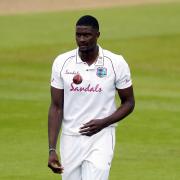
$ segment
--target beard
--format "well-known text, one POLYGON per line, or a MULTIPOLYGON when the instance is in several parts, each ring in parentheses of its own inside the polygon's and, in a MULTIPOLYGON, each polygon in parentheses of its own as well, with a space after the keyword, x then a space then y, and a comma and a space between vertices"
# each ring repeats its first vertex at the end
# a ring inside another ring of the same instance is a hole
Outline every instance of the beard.
POLYGON ((92 46, 88 45, 80 45, 79 47, 79 51, 83 52, 87 52, 88 53, 92 51, 96 48, 97 45, 95 44, 91 45, 92 46))

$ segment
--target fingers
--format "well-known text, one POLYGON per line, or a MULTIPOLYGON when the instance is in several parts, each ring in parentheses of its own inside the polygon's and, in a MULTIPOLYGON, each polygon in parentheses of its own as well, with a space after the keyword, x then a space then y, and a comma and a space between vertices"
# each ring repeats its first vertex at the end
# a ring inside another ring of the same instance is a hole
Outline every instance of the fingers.
POLYGON ((63 171, 64 169, 58 161, 54 161, 56 162, 50 162, 48 163, 48 167, 55 173, 56 173, 60 174, 64 172, 63 171))
POLYGON ((89 127, 87 128, 81 128, 79 132, 82 134, 84 134, 88 132, 93 132, 98 130, 94 127, 89 127))
POLYGON ((89 131, 81 133, 81 135, 90 136, 91 136, 99 132, 99 129, 98 131, 96 130, 92 131, 89 131))
POLYGON ((96 125, 91 122, 87 122, 89 123, 83 124, 85 125, 81 127, 79 133, 81 133, 81 135, 92 136, 92 135, 97 133, 98 131, 99 133, 99 129, 100 128, 96 127, 96 125))
POLYGON ((96 119, 92 120, 86 123, 80 128, 79 133, 82 135, 91 136, 97 133, 103 129, 104 127, 103 121, 100 119, 96 119))
POLYGON ((83 126, 79 129, 84 129, 89 128, 93 126, 94 126, 94 125, 93 121, 90 121, 90 122, 83 124, 83 126))
POLYGON ((79 132, 82 133, 80 134, 87 132, 92 131, 96 128, 92 125, 86 124, 85 125, 81 127, 79 132))

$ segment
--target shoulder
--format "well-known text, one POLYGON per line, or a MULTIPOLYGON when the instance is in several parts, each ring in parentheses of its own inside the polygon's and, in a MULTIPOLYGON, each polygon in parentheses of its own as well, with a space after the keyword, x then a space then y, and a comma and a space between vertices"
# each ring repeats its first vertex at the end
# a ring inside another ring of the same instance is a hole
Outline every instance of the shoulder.
POLYGON ((57 66, 62 65, 67 61, 71 59, 76 56, 76 49, 74 49, 72 50, 61 54, 56 57, 53 64, 56 64, 57 66))
POLYGON ((122 55, 116 54, 108 50, 104 49, 103 50, 104 57, 106 60, 110 60, 113 65, 117 67, 120 66, 120 67, 128 65, 127 64, 127 63, 122 55))

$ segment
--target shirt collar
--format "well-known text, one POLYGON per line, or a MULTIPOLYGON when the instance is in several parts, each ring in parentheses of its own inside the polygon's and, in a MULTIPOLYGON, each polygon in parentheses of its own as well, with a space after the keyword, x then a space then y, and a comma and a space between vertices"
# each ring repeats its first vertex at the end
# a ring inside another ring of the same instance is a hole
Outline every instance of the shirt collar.
MULTIPOLYGON (((103 50, 98 44, 99 50, 99 54, 97 59, 95 63, 93 64, 96 66, 103 66, 104 64, 104 59, 103 50)), ((78 53, 79 48, 77 48, 76 53, 76 62, 79 63, 83 63, 83 62, 80 57, 78 53)))

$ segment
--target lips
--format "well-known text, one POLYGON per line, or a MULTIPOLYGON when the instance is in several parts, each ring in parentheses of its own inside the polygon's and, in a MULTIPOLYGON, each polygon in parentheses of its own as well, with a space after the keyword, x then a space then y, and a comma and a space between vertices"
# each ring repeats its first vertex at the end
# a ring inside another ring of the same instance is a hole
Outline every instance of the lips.
POLYGON ((82 51, 87 51, 89 49, 88 46, 79 46, 79 50, 82 51))
POLYGON ((87 48, 89 46, 85 45, 79 45, 79 48, 87 48))

